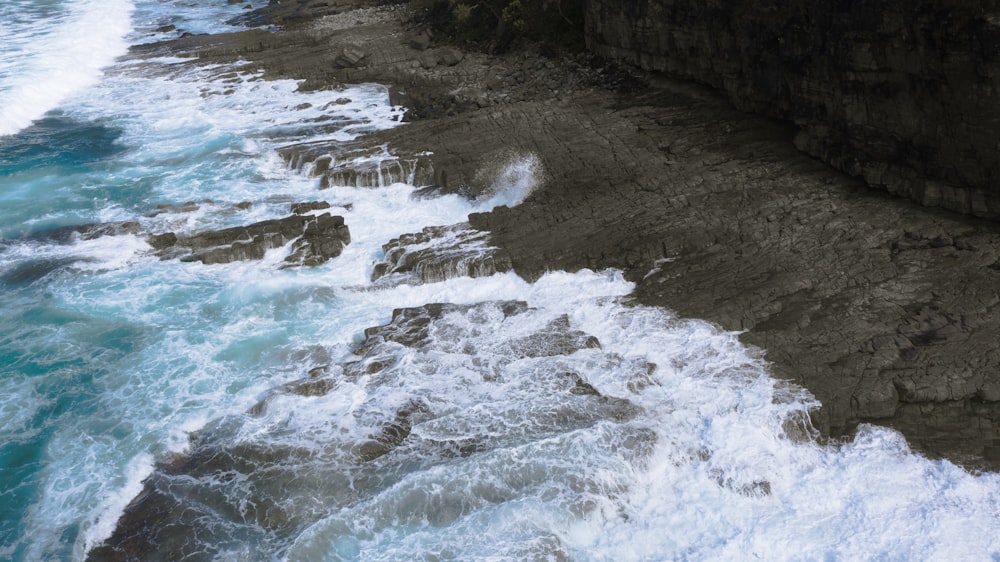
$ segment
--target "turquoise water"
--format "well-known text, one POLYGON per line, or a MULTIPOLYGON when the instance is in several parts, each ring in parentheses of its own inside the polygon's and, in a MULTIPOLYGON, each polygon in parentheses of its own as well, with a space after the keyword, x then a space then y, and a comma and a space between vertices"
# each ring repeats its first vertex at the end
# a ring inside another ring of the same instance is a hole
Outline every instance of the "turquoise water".
POLYGON ((369 278, 384 242, 426 226, 462 223, 470 212, 519 203, 534 187, 534 160, 515 161, 497 180, 497 199, 413 198, 410 184, 318 190, 317 180, 287 168, 275 152, 284 143, 322 139, 332 147, 371 130, 404 125, 379 84, 301 94, 293 81, 266 82, 246 67, 200 67, 177 59, 121 59, 129 45, 195 32, 223 31, 242 5, 172 1, 0 0, 0 382, 0 560, 79 560, 113 533, 118 517, 142 490, 184 489, 183 501, 199 518, 150 522, 200 539, 173 553, 194 560, 564 559, 979 560, 1000 554, 1000 479, 912 455, 899 435, 867 426, 853 442, 830 448, 813 443, 804 413, 815 403, 803 390, 772 380, 760 355, 712 326, 623 302, 631 287, 617 272, 551 273, 532 285, 510 274, 423 284, 406 279, 374 285, 369 278), (72 228, 95 223, 135 223, 140 232, 194 232, 287 216, 291 202, 327 201, 351 228, 352 242, 341 256, 318 268, 278 269, 289 248, 272 249, 261 261, 212 266, 158 259, 140 234, 84 238, 72 228), (370 358, 352 355, 366 328, 389 322, 393 309, 443 302, 473 305, 432 322, 424 348, 384 345, 370 358), (411 408, 410 433, 400 447, 373 460, 351 453, 411 408), (320 366, 329 370, 334 390, 317 397, 273 390, 320 366), (545 347, 563 333, 593 335, 600 346, 545 347), (298 125, 321 117, 345 124, 338 132, 312 133, 298 125), (524 312, 508 316, 496 300, 526 301, 524 312), (347 377, 352 360, 372 367, 369 377, 347 377), (232 460, 196 462, 222 450, 232 460), (264 412, 246 413, 264 399, 264 412))

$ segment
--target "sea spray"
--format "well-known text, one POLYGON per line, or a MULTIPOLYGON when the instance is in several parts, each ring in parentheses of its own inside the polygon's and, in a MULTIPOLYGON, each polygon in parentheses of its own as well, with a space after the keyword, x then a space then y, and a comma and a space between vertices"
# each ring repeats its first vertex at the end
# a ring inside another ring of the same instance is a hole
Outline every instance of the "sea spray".
POLYGON ((518 205, 528 198, 532 192, 546 180, 544 166, 539 157, 535 153, 516 151, 504 151, 488 159, 477 173, 477 182, 488 187, 479 198, 484 200, 483 206, 487 209, 503 205, 510 207, 518 205))
POLYGON ((0 113, 0 136, 14 134, 59 105, 73 95, 97 83, 101 75, 101 69, 111 64, 115 58, 125 53, 128 45, 124 37, 132 30, 131 17, 134 7, 129 0, 73 0, 60 4, 57 14, 49 14, 39 18, 25 17, 18 12, 31 14, 38 3, 31 0, 16 0, 0 6, 0 113))

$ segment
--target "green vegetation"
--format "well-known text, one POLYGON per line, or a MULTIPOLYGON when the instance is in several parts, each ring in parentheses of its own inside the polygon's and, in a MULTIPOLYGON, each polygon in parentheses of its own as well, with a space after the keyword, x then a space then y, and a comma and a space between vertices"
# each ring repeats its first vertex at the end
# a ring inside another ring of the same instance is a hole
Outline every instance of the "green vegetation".
POLYGON ((584 0, 412 0, 417 19, 437 33, 444 33, 452 40, 493 52, 504 52, 516 41, 523 38, 539 42, 550 47, 581 52, 584 48, 584 0))

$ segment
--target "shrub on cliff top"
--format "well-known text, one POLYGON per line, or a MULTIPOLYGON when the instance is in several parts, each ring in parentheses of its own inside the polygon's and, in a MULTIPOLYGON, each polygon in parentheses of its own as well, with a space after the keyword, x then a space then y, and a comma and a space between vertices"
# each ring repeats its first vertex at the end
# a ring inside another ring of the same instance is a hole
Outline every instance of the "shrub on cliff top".
POLYGON ((411 4, 419 20, 439 33, 444 33, 453 40, 493 52, 504 52, 518 38, 526 38, 568 50, 579 51, 584 49, 584 0, 412 0, 411 4))

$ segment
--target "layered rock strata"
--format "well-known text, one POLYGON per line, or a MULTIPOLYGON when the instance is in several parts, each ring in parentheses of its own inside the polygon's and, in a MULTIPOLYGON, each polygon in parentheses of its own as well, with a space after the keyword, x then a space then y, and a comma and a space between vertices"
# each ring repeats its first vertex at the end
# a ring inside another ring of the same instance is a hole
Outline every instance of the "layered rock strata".
POLYGON ((205 264, 218 264, 244 260, 258 260, 263 258, 267 250, 279 248, 293 241, 290 255, 286 257, 284 267, 319 265, 334 257, 339 256, 343 249, 350 241, 350 233, 342 217, 325 213, 318 215, 294 214, 285 218, 268 220, 248 225, 179 236, 172 232, 148 236, 148 241, 159 256, 171 258, 175 257, 185 261, 198 261, 205 264))
POLYGON ((547 182, 522 205, 469 216, 472 227, 491 232, 491 242, 519 274, 532 279, 551 269, 622 268, 637 284, 637 299, 743 331, 742 341, 764 348, 778 376, 793 380, 811 390, 824 404, 813 420, 828 436, 849 435, 859 423, 872 422, 897 427, 918 449, 977 466, 996 466, 1000 436, 1000 403, 994 390, 1000 380, 1000 357, 994 339, 1000 331, 1000 234, 997 224, 929 210, 870 189, 797 151, 790 141, 794 133, 784 125, 736 111, 714 93, 692 85, 661 80, 643 94, 624 97, 597 94, 574 97, 571 103, 542 101, 413 124, 372 139, 408 151, 419 145, 443 156, 437 165, 457 177, 475 178, 485 155, 505 147, 534 150, 546 171, 547 182))
POLYGON ((777 4, 737 0, 587 0, 587 45, 599 54, 680 77, 693 79, 719 89, 739 109, 794 121, 799 129, 794 142, 800 149, 872 185, 928 205, 994 219, 1000 218, 1000 104, 1000 3, 995 0, 920 0, 893 3, 833 2, 822 0, 794 0, 777 4))
POLYGON ((426 227, 421 232, 406 234, 383 245, 384 259, 374 266, 372 276, 373 282, 388 277, 423 283, 437 282, 456 277, 483 277, 512 270, 511 262, 506 254, 497 255, 497 249, 489 244, 489 233, 473 229, 467 222, 447 227, 426 227))

